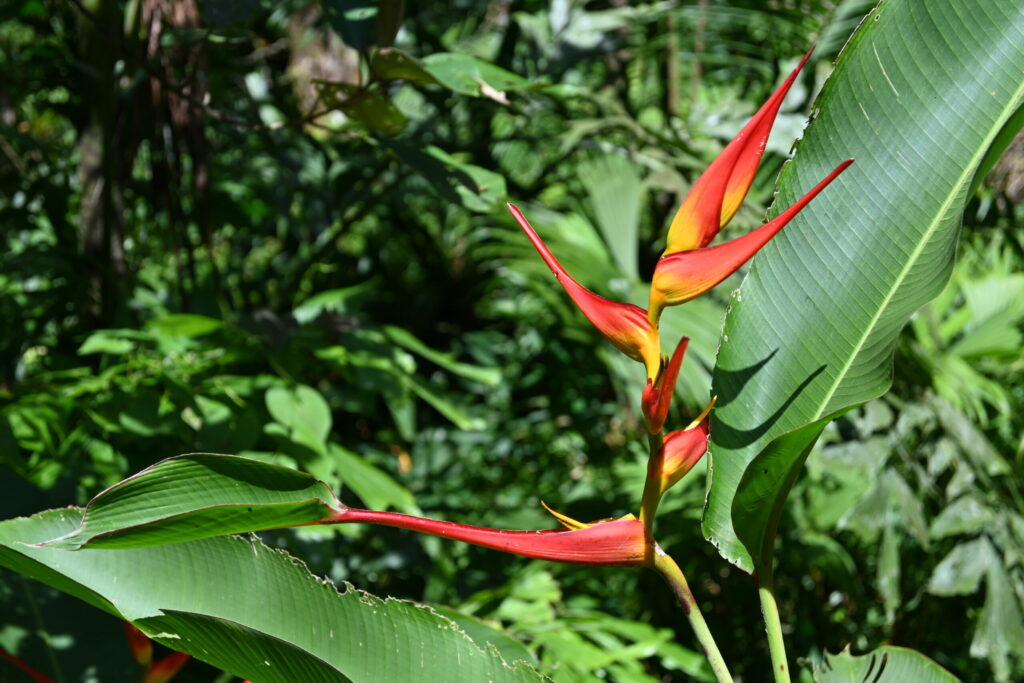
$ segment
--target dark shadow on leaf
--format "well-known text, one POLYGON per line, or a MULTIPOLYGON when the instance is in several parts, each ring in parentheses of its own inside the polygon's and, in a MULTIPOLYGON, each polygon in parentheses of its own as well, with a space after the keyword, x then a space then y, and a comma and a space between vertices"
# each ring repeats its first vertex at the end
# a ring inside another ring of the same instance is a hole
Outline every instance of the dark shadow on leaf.
POLYGON ((720 408, 727 405, 736 398, 752 377, 762 369, 778 352, 777 348, 764 358, 756 363, 738 370, 725 370, 717 368, 715 374, 715 388, 718 397, 717 404, 720 408))
POLYGON ((310 475, 285 468, 252 461, 246 459, 214 454, 192 454, 185 456, 222 477, 235 480, 259 488, 265 488, 277 491, 299 491, 313 486, 317 480, 310 475))
MULTIPOLYGON (((779 419, 796 399, 810 384, 813 380, 825 370, 826 365, 821 365, 805 378, 801 383, 779 407, 762 424, 750 429, 737 429, 724 422, 719 418, 713 416, 712 431, 716 442, 729 449, 737 449, 745 447, 761 438, 779 419)), ((756 370, 757 366, 752 366, 756 370)))

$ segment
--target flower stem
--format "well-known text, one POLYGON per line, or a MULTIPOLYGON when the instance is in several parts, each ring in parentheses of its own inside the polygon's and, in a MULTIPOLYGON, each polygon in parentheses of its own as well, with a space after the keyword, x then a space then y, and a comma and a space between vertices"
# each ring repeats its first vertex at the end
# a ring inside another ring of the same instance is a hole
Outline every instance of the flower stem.
POLYGON ((718 683, 731 683, 733 679, 702 614, 683 574, 676 562, 659 547, 655 545, 653 568, 660 573, 669 585, 679 601, 712 669, 718 683))
POLYGON ((648 538, 653 538, 652 529, 653 523, 660 500, 661 494, 661 480, 660 476, 664 454, 664 436, 660 430, 657 434, 648 434, 649 448, 649 454, 648 469, 641 504, 639 519, 644 525, 648 538))
POLYGON ((757 574, 758 590, 762 613, 765 624, 775 683, 790 683, 790 675, 779 613, 774 593, 774 587, 772 559, 769 557, 757 574))

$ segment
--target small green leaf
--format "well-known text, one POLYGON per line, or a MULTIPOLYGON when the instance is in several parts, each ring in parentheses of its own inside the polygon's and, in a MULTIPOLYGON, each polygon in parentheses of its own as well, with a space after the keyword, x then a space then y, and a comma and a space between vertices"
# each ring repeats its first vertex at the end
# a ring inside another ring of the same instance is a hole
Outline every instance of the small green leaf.
POLYGON ((90 335, 82 344, 77 351, 78 355, 106 354, 117 355, 124 355, 135 349, 137 345, 135 341, 119 336, 119 330, 99 330, 90 335))
POLYGON ((323 291, 309 297, 293 310, 293 315, 300 324, 306 324, 314 320, 323 313, 347 314, 353 306, 352 300, 374 291, 379 284, 374 278, 353 286, 323 291))
POLYGON ((401 378, 405 385, 421 399, 430 405, 460 429, 466 431, 475 431, 483 429, 485 425, 484 420, 472 416, 446 398, 440 395, 425 383, 412 376, 405 376, 401 378))
POLYGON ((973 496, 968 495, 958 499, 944 509, 933 521, 929 530, 930 538, 939 539, 952 536, 973 534, 981 530, 993 520, 994 516, 993 510, 973 496))
POLYGON ((332 421, 330 408, 321 394, 310 386, 298 385, 293 388, 273 387, 267 390, 265 399, 267 408, 273 418, 289 430, 294 440, 319 452, 325 449, 327 437, 330 432, 332 421))
POLYGON ((977 591, 981 581, 993 562, 998 562, 998 558, 989 541, 983 537, 958 545, 943 558, 935 568, 929 580, 927 590, 932 594, 942 596, 969 595, 977 591))
POLYGON ((454 173, 447 180, 454 183, 456 192, 464 206, 470 210, 482 213, 490 212, 507 199, 507 186, 503 176, 479 166, 465 162, 432 145, 426 149, 427 154, 452 169, 454 173))
POLYGON ((430 84, 439 84, 438 80, 429 72, 421 62, 403 51, 393 48, 384 48, 375 52, 371 59, 370 68, 378 77, 384 80, 406 80, 430 84))
POLYGON ((341 110, 347 117, 388 135, 398 134, 405 126, 407 121, 405 116, 391 101, 385 94, 346 83, 315 81, 314 84, 322 101, 330 107, 341 110))
POLYGON ((222 321, 205 316, 192 314, 169 314, 151 320, 147 325, 147 329, 159 334, 192 338, 203 336, 221 329, 224 325, 222 321))
POLYGON ((986 595, 984 607, 971 643, 970 652, 973 657, 988 657, 997 681, 1010 681, 1010 655, 1024 656, 1024 620, 1018 600, 1010 583, 1009 577, 999 561, 989 562, 986 580, 986 595))
POLYGON ((337 466, 337 470, 344 484, 353 490, 370 509, 383 510, 392 507, 407 513, 415 513, 418 509, 410 492, 382 470, 369 463, 363 458, 343 448, 332 444, 330 452, 337 466))
POLYGON ((489 95, 486 88, 496 91, 522 89, 529 85, 528 81, 513 73, 467 54, 451 53, 435 53, 424 58, 422 62, 427 71, 442 84, 457 93, 473 96, 489 95))
POLYGON ((897 610, 901 605, 900 582, 901 570, 900 541, 901 537, 896 531, 893 520, 889 520, 885 526, 882 538, 882 545, 879 552, 876 583, 883 600, 886 624, 890 626, 894 624, 897 610))
POLYGON ((391 341, 451 372, 464 378, 492 387, 498 386, 501 381, 502 374, 499 368, 484 367, 456 361, 450 354, 434 350, 426 345, 405 329, 393 326, 385 326, 384 332, 391 341))

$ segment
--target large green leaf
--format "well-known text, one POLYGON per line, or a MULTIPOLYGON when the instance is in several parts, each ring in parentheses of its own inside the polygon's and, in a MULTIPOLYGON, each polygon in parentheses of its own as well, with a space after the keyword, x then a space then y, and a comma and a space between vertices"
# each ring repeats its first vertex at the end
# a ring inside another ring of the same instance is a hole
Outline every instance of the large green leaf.
POLYGON ((884 646, 864 655, 853 656, 848 649, 836 655, 826 654, 822 666, 815 671, 815 682, 823 683, 956 683, 958 679, 927 657, 913 650, 891 646, 884 646))
POLYGON ((79 527, 72 532, 46 545, 74 550, 83 546, 117 548, 151 546, 256 530, 294 526, 322 520, 338 512, 341 504, 325 484, 308 474, 277 465, 235 456, 207 454, 189 454, 166 459, 100 493, 88 504, 79 527))
POLYGON ((891 381, 892 352, 899 331, 915 310, 938 294, 949 276, 967 192, 982 158, 1024 97, 1024 4, 984 0, 926 3, 915 0, 891 0, 881 3, 852 38, 814 106, 815 117, 780 179, 775 212, 790 205, 844 158, 855 157, 857 162, 793 221, 755 260, 727 316, 712 386, 719 399, 712 430, 712 468, 704 531, 727 559, 749 572, 770 555, 778 513, 808 451, 829 419, 886 391, 891 381))
MULTIPOLYGON (((256 537, 218 537, 154 547, 115 550, 87 549, 74 551, 30 545, 71 532, 81 523, 82 510, 69 507, 0 523, 0 565, 44 582, 138 626, 154 640, 250 680, 263 682, 324 681, 536 681, 541 677, 524 663, 507 664, 488 642, 492 637, 482 623, 474 625, 475 643, 451 621, 428 608, 393 599, 383 600, 349 587, 340 594, 332 583, 316 578, 296 558, 264 546, 256 537)), ((505 636, 494 632, 493 639, 510 652, 505 636)))

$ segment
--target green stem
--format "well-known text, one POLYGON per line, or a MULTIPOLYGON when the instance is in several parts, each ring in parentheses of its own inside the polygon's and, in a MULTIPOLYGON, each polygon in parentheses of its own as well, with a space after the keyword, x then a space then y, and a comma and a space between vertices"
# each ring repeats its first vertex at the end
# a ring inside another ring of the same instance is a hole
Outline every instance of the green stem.
POLYGON ((728 668, 702 615, 695 599, 681 570, 675 561, 655 544, 653 566, 663 577, 669 585, 679 601, 712 669, 718 683, 732 683, 733 679, 729 673, 728 668))
POLYGON ((775 683, 790 683, 790 676, 781 625, 780 617, 774 593, 773 562, 769 556, 757 576, 758 590, 762 613, 765 624, 775 683))
POLYGON ((654 519, 661 497, 661 480, 660 476, 664 454, 664 442, 662 433, 660 431, 656 434, 648 434, 649 453, 648 469, 642 498, 639 518, 644 525, 648 538, 653 538, 652 529, 654 519))

